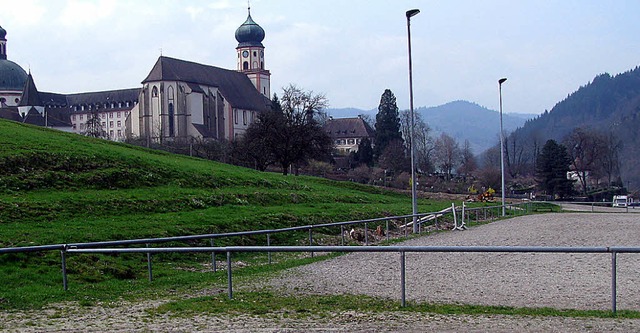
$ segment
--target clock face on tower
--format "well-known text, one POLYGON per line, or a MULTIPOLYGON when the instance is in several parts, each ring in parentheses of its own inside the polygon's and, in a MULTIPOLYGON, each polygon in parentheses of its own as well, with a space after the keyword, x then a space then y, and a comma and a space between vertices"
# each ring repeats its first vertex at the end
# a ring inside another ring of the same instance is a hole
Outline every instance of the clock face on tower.
POLYGON ((246 57, 244 58, 248 57, 249 53, 247 50, 246 50, 242 52, 243 57, 246 57))

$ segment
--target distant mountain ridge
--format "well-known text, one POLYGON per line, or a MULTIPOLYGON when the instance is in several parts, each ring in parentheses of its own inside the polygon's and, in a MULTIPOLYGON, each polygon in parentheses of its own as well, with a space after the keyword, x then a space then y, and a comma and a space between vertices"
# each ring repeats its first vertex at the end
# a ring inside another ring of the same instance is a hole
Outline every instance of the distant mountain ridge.
MULTIPOLYGON (((475 154, 479 154, 498 143, 500 121, 498 112, 468 101, 459 100, 433 107, 419 107, 413 110, 430 126, 433 131, 432 136, 437 137, 442 133, 446 133, 454 138, 462 145, 468 139, 475 154)), ((369 116, 374 121, 378 109, 365 110, 354 108, 342 108, 340 109, 327 109, 328 114, 335 118, 345 118, 363 115, 369 116)), ((522 114, 514 114, 504 113, 503 118, 503 128, 508 133, 524 125, 526 121, 538 115, 522 114)))
POLYGON ((640 66, 635 69, 613 76, 607 73, 596 76, 593 81, 581 87, 556 104, 550 111, 526 122, 524 126, 513 133, 530 142, 536 141, 543 144, 548 138, 560 141, 576 127, 588 127, 605 132, 611 132, 623 141, 623 147, 620 153, 620 170, 623 181, 631 181, 633 188, 637 189, 640 183, 640 66))

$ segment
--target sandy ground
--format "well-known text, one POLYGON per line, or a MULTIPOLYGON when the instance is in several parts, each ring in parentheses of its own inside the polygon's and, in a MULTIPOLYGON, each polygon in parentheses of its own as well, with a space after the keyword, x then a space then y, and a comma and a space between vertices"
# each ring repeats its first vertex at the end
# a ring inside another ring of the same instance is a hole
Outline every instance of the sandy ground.
MULTIPOLYGON (((164 302, 160 300, 149 304, 121 304, 84 308, 71 305, 57 305, 43 311, 17 312, 0 312, 0 330, 4 332, 267 332, 419 332, 429 331, 450 332, 625 332, 640 331, 640 320, 504 316, 440 315, 390 312, 373 314, 350 312, 337 313, 321 318, 293 319, 278 313, 265 316, 213 316, 203 315, 186 318, 150 315, 145 311, 164 302)), ((407 253, 407 300, 422 302, 609 310, 611 306, 611 254, 412 253, 407 253)), ((640 246, 640 216, 633 214, 574 213, 570 214, 548 214, 520 217, 471 228, 465 231, 439 233, 409 241, 402 245, 519 245, 542 246, 640 246)), ((289 293, 326 294, 352 293, 400 299, 399 253, 355 253, 293 269, 270 281, 242 288, 271 288, 289 293)), ((640 254, 618 254, 618 309, 640 310, 640 254)))

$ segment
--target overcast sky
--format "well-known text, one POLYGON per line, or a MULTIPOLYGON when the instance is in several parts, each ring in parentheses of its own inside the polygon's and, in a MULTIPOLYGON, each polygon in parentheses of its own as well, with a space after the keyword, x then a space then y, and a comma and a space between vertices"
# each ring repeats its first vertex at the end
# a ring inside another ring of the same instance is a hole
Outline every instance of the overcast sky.
MULTIPOLYGON (((444 0, 440 1, 324 0, 251 0, 251 17, 265 29, 265 67, 271 71, 272 93, 280 93, 283 86, 293 83, 302 88, 326 95, 332 108, 354 107, 364 109, 377 108, 382 93, 387 87, 393 91, 401 109, 409 108, 408 64, 406 10, 418 7, 421 11, 411 22, 415 107, 440 105, 455 100, 468 100, 494 110, 498 109, 498 78, 509 78, 503 85, 504 112, 542 113, 600 73, 618 74, 640 65, 640 0, 444 0)), ((0 26, 7 30, 8 58, 32 73, 39 90, 63 93, 85 92, 139 87, 161 53, 166 56, 232 69, 236 66, 235 31, 247 18, 247 0, 182 1, 178 0, 95 1, 31 0, 0 0, 0 26)))

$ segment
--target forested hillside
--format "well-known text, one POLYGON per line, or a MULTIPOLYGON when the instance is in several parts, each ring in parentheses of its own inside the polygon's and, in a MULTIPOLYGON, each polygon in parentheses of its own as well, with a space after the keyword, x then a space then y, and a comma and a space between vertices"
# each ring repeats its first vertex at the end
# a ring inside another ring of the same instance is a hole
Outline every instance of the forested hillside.
POLYGON ((640 162, 639 153, 640 139, 638 133, 640 126, 640 66, 632 70, 613 76, 606 73, 596 76, 593 81, 580 88, 555 105, 551 111, 546 111, 538 117, 527 121, 524 126, 510 135, 511 142, 521 145, 524 150, 533 153, 542 146, 547 139, 553 139, 562 142, 575 128, 582 128, 596 131, 607 136, 614 137, 621 142, 619 154, 619 166, 621 179, 625 186, 630 185, 632 189, 640 186, 640 173, 638 167, 640 162))

